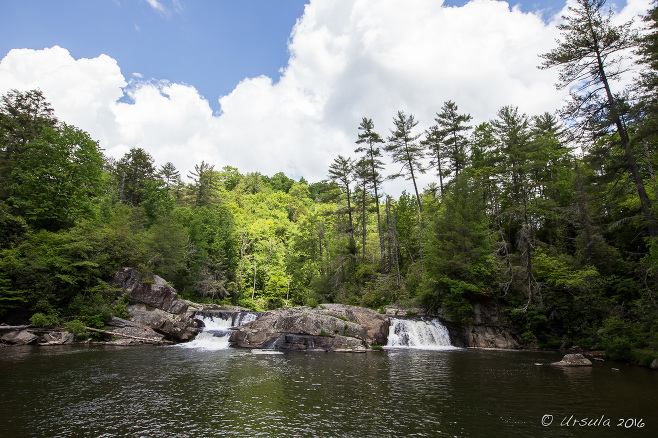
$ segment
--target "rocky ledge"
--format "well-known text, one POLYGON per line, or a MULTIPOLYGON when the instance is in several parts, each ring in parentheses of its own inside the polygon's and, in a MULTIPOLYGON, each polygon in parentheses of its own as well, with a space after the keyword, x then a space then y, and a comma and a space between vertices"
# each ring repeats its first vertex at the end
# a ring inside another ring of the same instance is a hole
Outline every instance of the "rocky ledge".
POLYGON ((389 319, 373 310, 354 306, 335 304, 326 304, 315 308, 303 307, 276 309, 265 313, 257 320, 239 327, 231 334, 229 342, 233 347, 252 348, 266 348, 314 351, 334 351, 363 352, 373 345, 384 345, 387 339, 389 319))
POLYGON ((113 331, 119 335, 127 335, 126 339, 142 338, 157 341, 165 339, 177 342, 190 340, 197 335, 199 324, 194 318, 193 311, 186 302, 178 298, 176 290, 163 279, 155 274, 146 279, 141 279, 135 268, 122 268, 114 276, 112 283, 121 290, 121 294, 129 299, 130 303, 125 309, 126 313, 131 317, 131 322, 118 318, 113 318, 108 325, 114 327, 113 331))

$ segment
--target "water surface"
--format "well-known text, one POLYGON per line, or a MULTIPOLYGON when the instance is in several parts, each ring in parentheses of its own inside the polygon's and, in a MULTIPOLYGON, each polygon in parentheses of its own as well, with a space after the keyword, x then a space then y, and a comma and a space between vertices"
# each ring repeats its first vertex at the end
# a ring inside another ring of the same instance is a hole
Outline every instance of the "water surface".
POLYGON ((568 369, 533 365, 537 362, 552 362, 562 358, 559 353, 476 350, 427 351, 408 349, 391 349, 363 354, 286 352, 282 354, 260 354, 238 349, 210 350, 174 347, 65 346, 0 348, 1 387, 0 392, 0 436, 15 437, 249 437, 253 436, 346 437, 504 437, 552 436, 569 437, 592 436, 658 436, 658 372, 606 362, 590 368, 568 369), (571 424, 584 418, 599 419, 599 423, 585 426, 571 424), (626 419, 643 420, 644 428, 632 426, 626 419))

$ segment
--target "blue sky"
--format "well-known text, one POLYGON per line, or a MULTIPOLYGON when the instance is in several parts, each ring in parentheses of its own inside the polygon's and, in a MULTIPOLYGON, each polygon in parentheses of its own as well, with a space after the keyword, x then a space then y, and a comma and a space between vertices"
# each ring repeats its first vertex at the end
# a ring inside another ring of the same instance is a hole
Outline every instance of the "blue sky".
POLYGON ((207 99, 214 99, 230 92, 242 79, 263 74, 272 77, 278 77, 278 71, 288 63, 287 41, 298 17, 302 16, 306 0, 193 1, 172 2, 168 0, 158 0, 165 10, 158 10, 144 0, 65 0, 61 1, 29 0, 1 0, 0 29, 0 58, 13 48, 41 49, 58 45, 67 49, 74 58, 92 58, 104 53, 117 60, 125 77, 137 72, 147 78, 165 79, 174 82, 194 85, 207 99))
MULTIPOLYGON (((444 101, 453 100, 478 123, 492 119, 500 106, 512 104, 531 115, 558 110, 567 94, 554 88, 557 72, 537 70, 538 55, 552 49, 559 34, 555 22, 566 1, 538 0, 504 3, 491 0, 447 0, 442 4, 436 0, 246 0, 242 1, 160 0, 0 0, 0 95, 12 88, 41 88, 61 119, 87 130, 111 156, 119 158, 132 147, 142 147, 154 156, 157 166, 171 160, 184 175, 204 159, 219 168, 230 164, 242 172, 283 173, 313 181, 326 178, 326 169, 336 154, 352 155, 360 118, 371 117, 382 137, 388 135, 393 115, 401 109, 416 116, 420 132, 429 127, 444 101)), ((652 0, 616 1, 621 22, 645 12, 652 0)), ((404 181, 389 189, 394 194, 404 189, 404 181)))

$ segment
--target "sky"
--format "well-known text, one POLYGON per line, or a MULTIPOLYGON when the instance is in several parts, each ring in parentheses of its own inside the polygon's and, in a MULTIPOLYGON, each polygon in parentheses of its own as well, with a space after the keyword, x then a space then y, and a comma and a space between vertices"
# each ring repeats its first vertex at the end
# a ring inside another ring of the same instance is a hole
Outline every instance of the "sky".
MULTIPOLYGON (((242 0, 62 0, 0 0, 0 95, 12 89, 41 89, 61 120, 88 131, 110 157, 119 158, 135 146, 149 151, 158 167, 171 160, 184 177, 204 160, 218 169, 229 164, 243 173, 258 172, 269 176, 281 171, 296 180, 302 177, 313 183, 327 178, 327 168, 337 155, 352 156, 362 117, 373 118, 375 129, 385 139, 390 133, 393 118, 399 109, 419 120, 418 135, 432 125, 445 100, 456 101, 460 112, 472 114, 474 125, 494 118, 500 106, 513 105, 529 115, 554 112, 563 105, 567 90, 556 90, 557 70, 539 70, 540 55, 554 48, 565 0, 531 0, 509 3, 491 0, 242 0)), ((608 1, 620 23, 644 13, 650 7, 650 0, 608 1)), ((385 191, 394 196, 413 189, 409 181, 387 181, 385 191)), ((437 179, 431 170, 420 178, 421 188, 437 179)), ((386 172, 395 174, 400 170, 391 163, 386 172)))

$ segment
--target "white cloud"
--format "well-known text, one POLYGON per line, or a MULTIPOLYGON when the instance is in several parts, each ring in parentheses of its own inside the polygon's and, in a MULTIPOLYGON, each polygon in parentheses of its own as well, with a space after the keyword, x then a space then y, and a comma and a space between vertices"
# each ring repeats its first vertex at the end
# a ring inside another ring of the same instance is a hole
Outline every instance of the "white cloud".
POLYGON ((159 12, 164 13, 166 12, 166 8, 157 0, 146 0, 147 3, 155 10, 159 12))
MULTIPOLYGON (((131 147, 142 147, 151 153, 159 166, 170 160, 185 174, 203 159, 219 167, 229 164, 245 172, 257 171, 270 175, 280 171, 315 182, 326 177, 328 164, 339 154, 352 155, 361 117, 373 118, 377 132, 387 137, 394 114, 401 109, 420 120, 419 131, 429 126, 445 100, 454 100, 462 112, 471 113, 477 123, 493 118, 501 106, 511 104, 532 115, 560 108, 565 93, 554 90, 558 72, 538 70, 539 54, 553 49, 558 34, 554 22, 546 24, 539 15, 523 13, 503 2, 474 0, 462 7, 443 7, 436 0, 346 0, 326 2, 312 0, 293 30, 289 46, 291 57, 278 83, 265 76, 244 79, 230 94, 220 97, 221 115, 214 115, 209 104, 193 86, 163 82, 146 82, 134 74, 128 84, 113 59, 103 55, 93 59, 73 59, 65 49, 57 47, 41 50, 12 50, 0 63, 0 94, 12 88, 27 89, 40 87, 53 105, 59 117, 90 132, 112 156, 119 157, 131 147), (131 103, 118 101, 126 92, 131 103)), ((649 8, 649 0, 630 0, 622 16, 632 16, 649 8)), ((397 195, 402 189, 412 190, 410 183, 402 181, 387 185, 387 190, 397 195)), ((427 174, 420 185, 433 179, 427 174)))

